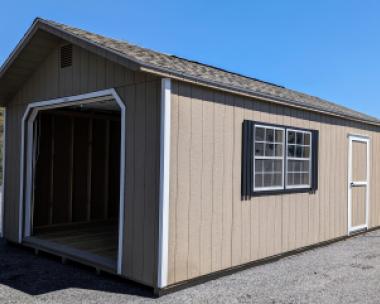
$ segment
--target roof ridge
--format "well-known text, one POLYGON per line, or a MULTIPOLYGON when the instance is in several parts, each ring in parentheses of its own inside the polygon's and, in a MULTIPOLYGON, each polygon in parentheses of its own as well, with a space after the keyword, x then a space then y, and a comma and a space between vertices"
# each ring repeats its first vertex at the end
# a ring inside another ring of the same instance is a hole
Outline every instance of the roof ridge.
POLYGON ((208 64, 201 62, 195 60, 189 59, 175 55, 170 55, 171 57, 197 64, 221 71, 226 73, 235 75, 241 77, 260 82, 266 84, 274 86, 285 89, 286 87, 282 85, 276 84, 275 83, 263 80, 253 77, 249 76, 236 72, 232 71, 222 68, 209 64, 208 64))
POLYGON ((54 24, 63 26, 71 28, 75 30, 79 30, 84 31, 90 34, 113 40, 120 43, 124 43, 130 46, 134 47, 161 55, 167 56, 173 58, 189 62, 221 71, 226 73, 235 75, 241 77, 247 78, 247 79, 255 81, 285 89, 286 87, 269 81, 263 80, 236 72, 222 68, 209 64, 192 59, 185 58, 177 55, 171 54, 165 52, 159 51, 130 42, 130 41, 118 38, 110 37, 99 34, 86 30, 60 23, 55 21, 39 18, 40 19, 54 24))

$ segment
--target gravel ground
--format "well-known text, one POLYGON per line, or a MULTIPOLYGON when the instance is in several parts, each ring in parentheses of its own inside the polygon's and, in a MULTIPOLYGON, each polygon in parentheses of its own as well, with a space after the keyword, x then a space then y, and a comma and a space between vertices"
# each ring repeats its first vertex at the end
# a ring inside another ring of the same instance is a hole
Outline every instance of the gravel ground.
POLYGON ((73 264, 63 265, 55 258, 47 256, 34 256, 31 250, 6 244, 4 240, 0 242, 0 303, 155 303, 268 303, 272 304, 277 303, 380 303, 380 230, 378 230, 327 246, 316 249, 271 263, 253 268, 156 299, 152 298, 149 290, 135 284, 107 275, 97 276, 93 270, 73 264))

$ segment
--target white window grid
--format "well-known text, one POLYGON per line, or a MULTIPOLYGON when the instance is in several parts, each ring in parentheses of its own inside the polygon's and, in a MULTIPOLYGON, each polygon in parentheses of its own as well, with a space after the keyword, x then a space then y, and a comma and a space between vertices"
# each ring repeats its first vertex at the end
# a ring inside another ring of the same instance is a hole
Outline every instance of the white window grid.
POLYGON ((286 167, 285 173, 286 185, 286 189, 298 189, 309 188, 311 187, 312 161, 312 134, 310 131, 294 129, 287 129, 286 132, 286 145, 285 149, 287 154, 285 167, 286 167), (309 175, 309 183, 307 184, 291 185, 288 184, 288 174, 290 173, 294 173, 301 174, 308 173, 309 175), (296 144, 298 143, 290 144, 288 142, 288 136, 289 132, 302 133, 303 135, 305 134, 309 134, 310 138, 309 144, 305 145, 306 144, 296 144), (309 157, 289 157, 288 154, 288 146, 291 145, 305 147, 309 147, 309 157), (309 162, 309 170, 307 171, 288 171, 288 164, 290 160, 307 161, 309 162))
POLYGON ((284 189, 284 185, 285 163, 285 147, 286 133, 284 128, 273 126, 264 125, 256 124, 254 127, 254 146, 256 143, 260 143, 264 144, 264 156, 256 156, 255 150, 256 146, 254 147, 253 174, 253 189, 258 192, 263 191, 280 190, 284 189), (256 181, 255 183, 256 175, 255 166, 256 160, 282 160, 281 172, 276 171, 264 172, 270 174, 277 174, 281 173, 282 178, 281 179, 281 186, 265 187, 256 187, 256 181), (265 156, 265 145, 267 143, 276 145, 277 144, 282 144, 282 156, 265 156), (265 128, 264 139, 261 141, 256 139, 256 128, 265 128), (270 142, 266 140, 266 129, 270 129, 274 131, 274 141, 270 142), (276 142, 276 135, 275 137, 276 130, 282 131, 282 142, 276 142))

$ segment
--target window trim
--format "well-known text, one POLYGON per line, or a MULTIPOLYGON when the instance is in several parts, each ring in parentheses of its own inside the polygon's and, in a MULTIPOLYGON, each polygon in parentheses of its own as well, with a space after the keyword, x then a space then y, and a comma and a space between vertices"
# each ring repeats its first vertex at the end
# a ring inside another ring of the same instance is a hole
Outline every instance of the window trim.
MULTIPOLYGON (((284 186, 280 188, 272 189, 263 189, 259 190, 255 188, 254 179, 255 178, 254 163, 255 158, 254 151, 252 151, 252 169, 251 184, 251 192, 248 196, 254 197, 268 195, 276 195, 298 193, 308 193, 312 194, 316 192, 316 189, 314 189, 314 183, 318 188, 318 164, 314 164, 318 161, 318 151, 316 155, 313 147, 315 144, 317 152, 319 143, 314 141, 319 139, 318 130, 301 128, 291 126, 274 124, 256 121, 251 121, 253 130, 253 135, 252 150, 254 149, 255 145, 255 127, 258 126, 274 128, 285 129, 285 132, 283 140, 287 141, 287 130, 310 132, 311 136, 310 141, 310 159, 311 159, 309 171, 310 171, 310 181, 309 186, 305 187, 294 186, 290 188, 286 188, 285 173, 286 175, 286 168, 283 169, 284 172, 283 181, 284 186), (315 169, 317 172, 317 178, 314 182, 315 175, 315 169)), ((285 154, 287 147, 287 143, 285 141, 284 152, 284 162, 283 166, 286 166, 287 159, 287 154, 285 154)))

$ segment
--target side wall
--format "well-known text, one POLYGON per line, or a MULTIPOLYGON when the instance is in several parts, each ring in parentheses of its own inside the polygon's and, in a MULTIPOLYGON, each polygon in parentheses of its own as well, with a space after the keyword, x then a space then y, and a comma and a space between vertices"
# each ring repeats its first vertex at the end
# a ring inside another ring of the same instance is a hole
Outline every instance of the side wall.
POLYGON ((156 280, 157 224, 159 186, 160 94, 160 79, 140 73, 130 71, 112 62, 74 46, 73 61, 73 67, 61 69, 59 65, 59 48, 54 50, 24 85, 7 107, 7 125, 6 164, 5 197, 5 237, 13 242, 18 242, 20 164, 21 120, 28 103, 36 101, 47 100, 59 97, 76 95, 114 87, 124 101, 127 109, 126 126, 126 204, 125 213, 123 274, 131 279, 153 286, 156 280))
POLYGON ((380 158, 375 151, 380 151, 380 129, 340 119, 309 112, 257 101, 251 99, 206 89, 183 83, 173 82, 172 97, 172 123, 171 146, 169 268, 168 283, 171 284, 206 274, 327 240, 347 235, 347 216, 348 142, 348 133, 368 135, 371 139, 370 227, 380 226, 380 158), (256 197, 246 201, 241 201, 241 173, 242 123, 245 119, 319 130, 319 190, 314 194, 292 194, 256 197))

